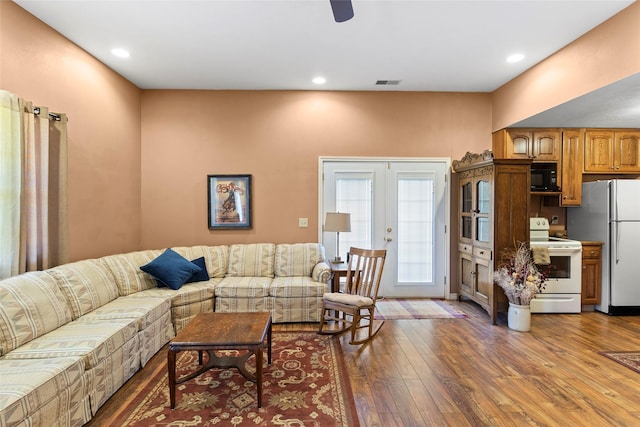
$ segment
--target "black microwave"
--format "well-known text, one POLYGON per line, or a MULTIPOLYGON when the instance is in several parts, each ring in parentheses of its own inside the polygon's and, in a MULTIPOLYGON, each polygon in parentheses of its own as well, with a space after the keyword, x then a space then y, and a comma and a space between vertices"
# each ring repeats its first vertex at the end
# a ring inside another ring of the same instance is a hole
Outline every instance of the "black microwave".
POLYGON ((560 191, 560 188, 557 184, 557 174, 555 169, 543 168, 531 168, 531 191, 546 191, 551 192, 560 191))

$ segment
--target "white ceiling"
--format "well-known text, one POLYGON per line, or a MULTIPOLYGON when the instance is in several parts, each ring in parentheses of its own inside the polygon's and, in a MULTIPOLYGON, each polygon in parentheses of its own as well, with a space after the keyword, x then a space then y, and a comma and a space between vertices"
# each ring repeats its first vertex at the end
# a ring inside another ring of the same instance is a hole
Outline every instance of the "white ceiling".
MULTIPOLYGON (((353 0, 354 19, 338 24, 333 19, 329 0, 55 0, 13 0, 18 4, 142 89, 293 90, 436 91, 491 92, 633 3, 633 0, 529 0, 525 1, 445 0, 353 0), (126 59, 117 58, 109 52, 114 47, 126 48, 132 55, 126 59), (517 64, 506 63, 506 56, 521 52, 526 58, 517 64), (397 86, 376 86, 376 80, 401 80, 397 86), (323 75, 328 82, 321 86, 313 85, 311 78, 323 75)), ((640 86, 635 78, 631 88, 640 86)))

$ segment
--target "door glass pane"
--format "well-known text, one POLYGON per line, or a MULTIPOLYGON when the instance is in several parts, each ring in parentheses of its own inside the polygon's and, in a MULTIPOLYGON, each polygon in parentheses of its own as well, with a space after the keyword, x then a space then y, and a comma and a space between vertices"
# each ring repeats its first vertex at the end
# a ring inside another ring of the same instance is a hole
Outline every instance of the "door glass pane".
POLYGON ((351 232, 346 232, 340 233, 339 238, 340 257, 346 260, 346 254, 351 247, 355 247, 367 249, 372 248, 372 179, 359 177, 341 177, 336 179, 336 210, 339 212, 350 213, 351 225, 351 232))
POLYGON ((398 282, 432 282, 433 273, 432 269, 433 225, 433 180, 422 178, 399 178, 397 182, 397 220, 398 282))
POLYGON ((467 217, 462 217, 462 237, 470 239, 472 238, 472 230, 471 232, 472 225, 472 221, 471 217, 465 216, 467 217))
POLYGON ((467 183, 462 186, 462 212, 471 212, 472 206, 472 192, 471 183, 467 183))
POLYGON ((479 213, 489 213, 489 181, 480 181, 477 183, 478 205, 477 209, 478 209, 479 213))
POLYGON ((482 242, 489 242, 489 223, 488 218, 484 217, 479 217, 476 221, 477 231, 477 235, 476 240, 482 242))

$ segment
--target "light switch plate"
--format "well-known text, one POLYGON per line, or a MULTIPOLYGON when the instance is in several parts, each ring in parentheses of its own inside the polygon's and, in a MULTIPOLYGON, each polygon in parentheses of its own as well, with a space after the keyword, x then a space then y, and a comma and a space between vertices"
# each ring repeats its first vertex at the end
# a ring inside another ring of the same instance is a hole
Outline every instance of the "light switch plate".
POLYGON ((299 218, 299 227, 302 228, 307 228, 308 226, 308 218, 299 218))

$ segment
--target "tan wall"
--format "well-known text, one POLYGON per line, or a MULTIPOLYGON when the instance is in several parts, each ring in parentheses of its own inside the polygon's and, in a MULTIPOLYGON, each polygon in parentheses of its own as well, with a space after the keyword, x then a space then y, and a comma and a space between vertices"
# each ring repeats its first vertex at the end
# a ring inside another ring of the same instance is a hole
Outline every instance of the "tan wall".
POLYGON ((2 0, 0 4, 0 88, 11 92, 38 105, 48 106, 50 111, 67 113, 69 118, 69 198, 70 256, 72 260, 137 249, 141 240, 140 173, 140 90, 49 27, 15 4, 2 0))
POLYGON ((69 161, 70 244, 72 260, 144 248, 184 244, 271 241, 317 241, 317 168, 319 156, 438 157, 460 158, 466 151, 480 151, 491 146, 490 130, 501 128, 602 86, 640 71, 639 3, 635 4, 539 65, 492 94, 377 92, 274 92, 141 91, 12 2, 0 1, 0 88, 69 115, 70 154, 69 161), (207 230, 206 174, 250 173, 254 179, 254 226, 252 230, 214 231, 207 230), (297 228, 297 217, 309 217, 309 229, 297 228))
POLYGON ((498 130, 512 125, 517 122, 612 83, 640 72, 640 2, 635 2, 616 15, 545 60, 493 92, 493 107, 492 130, 498 130))
POLYGON ((152 248, 175 245, 208 244, 224 244, 238 242, 290 242, 317 241, 318 178, 318 158, 323 156, 410 157, 437 157, 460 158, 468 151, 484 150, 491 147, 489 94, 380 92, 210 91, 144 91, 142 119, 142 247, 152 248), (254 183, 253 214, 254 227, 250 230, 210 231, 207 226, 207 199, 206 178, 208 174, 252 174, 254 183), (309 217, 309 228, 298 228, 298 217, 309 217))

